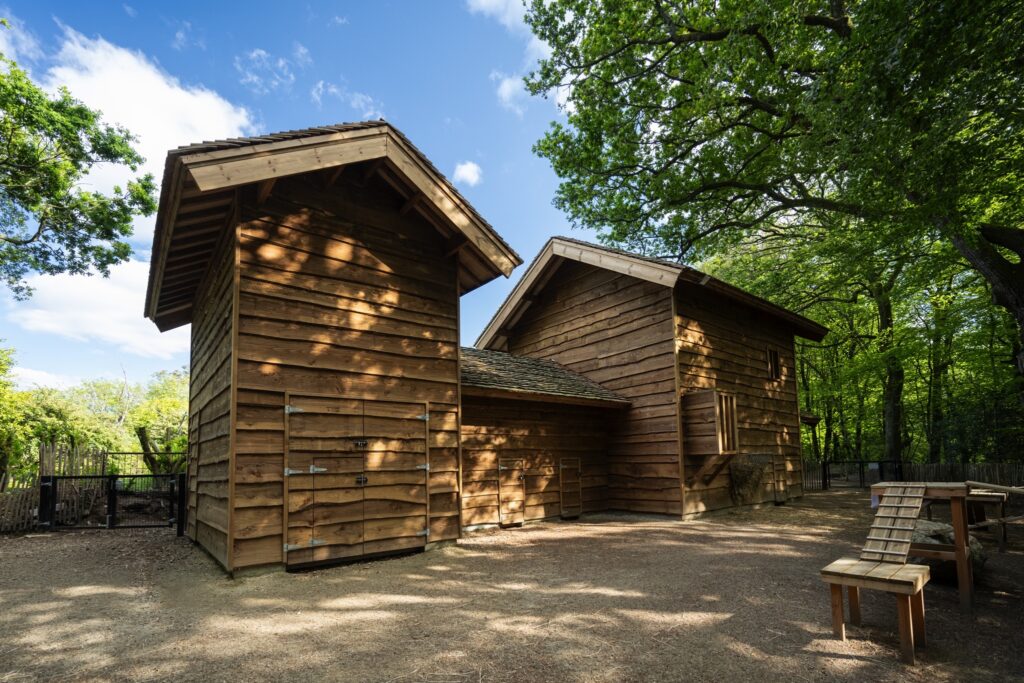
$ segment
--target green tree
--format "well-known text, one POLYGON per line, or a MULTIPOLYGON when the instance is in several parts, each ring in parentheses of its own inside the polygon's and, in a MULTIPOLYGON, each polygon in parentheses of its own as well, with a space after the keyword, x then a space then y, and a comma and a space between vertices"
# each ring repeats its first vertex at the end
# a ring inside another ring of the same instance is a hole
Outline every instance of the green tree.
MULTIPOLYGON (((148 174, 128 182, 125 188, 115 187, 110 195, 84 190, 83 181, 92 167, 102 163, 123 164, 136 171, 143 160, 132 146, 135 139, 125 128, 102 123, 99 112, 84 105, 63 88, 53 97, 38 87, 16 63, 0 54, 0 277, 18 298, 31 293, 24 280, 29 273, 87 273, 94 269, 107 276, 110 267, 131 257, 131 246, 124 240, 132 234, 132 218, 152 214, 156 209, 154 180, 148 174)), ((11 30, 8 23, 0 19, 0 30, 11 30)))
POLYGON ((824 223, 823 215, 852 217, 881 244, 900 238, 913 241, 934 233, 947 242, 984 277, 997 303, 1013 315, 1018 325, 1017 369, 1024 374, 1024 207, 1021 197, 1024 160, 1023 68, 1024 4, 1010 0, 935 3, 928 0, 786 0, 703 2, 699 0, 533 0, 526 21, 552 52, 526 80, 532 93, 560 92, 566 99, 567 124, 555 123, 536 147, 562 179, 555 201, 579 225, 601 229, 606 240, 663 256, 696 259, 727 249, 752 231, 824 223))
POLYGON ((137 406, 132 409, 129 419, 143 452, 144 461, 152 473, 169 473, 181 471, 185 465, 187 445, 188 399, 189 376, 185 368, 179 370, 158 372, 154 375, 137 406))

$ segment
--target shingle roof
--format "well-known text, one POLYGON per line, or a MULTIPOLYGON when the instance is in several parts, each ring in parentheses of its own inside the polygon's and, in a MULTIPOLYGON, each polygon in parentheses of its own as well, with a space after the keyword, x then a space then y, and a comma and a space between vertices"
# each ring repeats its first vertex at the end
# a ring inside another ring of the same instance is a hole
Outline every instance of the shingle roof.
POLYGON ((461 351, 461 382, 465 386, 493 389, 526 394, 534 394, 628 404, 628 399, 553 361, 514 355, 503 352, 463 347, 461 351))

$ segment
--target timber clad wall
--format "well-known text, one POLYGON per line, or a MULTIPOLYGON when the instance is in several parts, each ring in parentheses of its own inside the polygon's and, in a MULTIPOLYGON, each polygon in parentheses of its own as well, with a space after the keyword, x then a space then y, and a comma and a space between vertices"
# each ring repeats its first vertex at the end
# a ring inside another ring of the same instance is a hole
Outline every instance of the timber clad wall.
MULTIPOLYGON (((793 333, 767 316, 693 285, 679 285, 676 289, 676 319, 680 388, 683 394, 708 388, 735 395, 738 426, 738 454, 773 455, 788 490, 787 497, 802 496, 798 403, 795 373, 793 333), (781 378, 773 381, 769 375, 767 351, 777 350, 781 361, 781 378)), ((708 459, 733 458, 737 456, 701 456, 688 451, 684 461, 686 485, 686 514, 735 505, 730 493, 729 467, 718 468, 708 459)), ((764 500, 772 500, 772 481, 765 481, 764 500)))
POLYGON ((679 471, 675 366, 674 361, 671 289, 578 262, 564 261, 545 286, 543 295, 531 305, 509 333, 508 349, 510 353, 553 360, 633 401, 609 444, 607 504, 609 509, 675 514, 682 513, 679 471))
POLYGON ((199 301, 191 330, 191 350, 189 424, 189 491, 188 536, 202 545, 222 564, 227 565, 229 516, 228 510, 231 407, 232 324, 234 317, 233 277, 235 248, 234 236, 231 232, 222 243, 200 288, 199 301))
POLYGON ((524 522, 560 516, 562 498, 561 465, 564 459, 579 458, 582 475, 582 509, 584 513, 604 510, 607 506, 607 437, 610 421, 615 419, 615 410, 546 403, 465 396, 462 403, 463 505, 463 526, 499 523, 499 460, 521 459, 523 464, 525 503, 524 522))
POLYGON ((413 213, 402 217, 387 194, 336 186, 327 194, 300 178, 279 182, 271 199, 262 206, 242 205, 238 356, 238 408, 234 534, 234 568, 283 561, 283 480, 285 432, 285 390, 299 394, 326 394, 355 399, 429 402, 429 475, 430 543, 459 537, 457 409, 458 297, 454 259, 444 254, 444 241, 432 227, 413 213), (362 217, 357 224, 350 219, 354 213, 362 217))

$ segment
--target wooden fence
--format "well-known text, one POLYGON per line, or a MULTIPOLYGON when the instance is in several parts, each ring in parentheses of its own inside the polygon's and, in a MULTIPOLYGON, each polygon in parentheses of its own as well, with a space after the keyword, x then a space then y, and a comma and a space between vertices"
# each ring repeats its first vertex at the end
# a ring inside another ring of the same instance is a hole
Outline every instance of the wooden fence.
POLYGON ((6 482, 6 487, 0 495, 0 532, 17 532, 29 530, 36 525, 39 505, 39 476, 103 475, 107 473, 108 456, 105 452, 93 450, 83 450, 52 444, 45 444, 40 447, 38 465, 36 471, 15 476, 10 476, 6 482))
POLYGON ((948 463, 903 463, 903 481, 938 482, 961 482, 969 480, 1005 486, 1024 486, 1024 462, 1019 463, 970 463, 966 464, 948 463))
POLYGON ((976 481, 1005 486, 1024 486, 1024 462, 1014 463, 919 463, 888 461, 841 461, 824 464, 816 461, 804 460, 803 465, 804 490, 821 490, 846 486, 865 487, 880 481, 933 482, 953 482, 976 481))

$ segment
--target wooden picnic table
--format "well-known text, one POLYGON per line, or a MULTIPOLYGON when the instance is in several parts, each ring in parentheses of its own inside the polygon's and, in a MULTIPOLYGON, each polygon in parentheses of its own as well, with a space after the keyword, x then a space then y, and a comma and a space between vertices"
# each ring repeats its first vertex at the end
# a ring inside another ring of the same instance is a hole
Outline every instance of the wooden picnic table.
MULTIPOLYGON (((967 506, 967 499, 970 492, 967 483, 949 482, 929 482, 923 484, 925 488, 924 495, 925 499, 940 500, 948 500, 950 504, 954 540, 953 544, 929 544, 913 543, 910 547, 910 555, 930 559, 954 561, 957 568, 958 588, 961 610, 967 612, 972 609, 974 588, 973 581, 973 570, 970 553, 967 506)), ((881 482, 871 486, 872 499, 880 499, 887 487, 906 486, 907 482, 881 482)))

